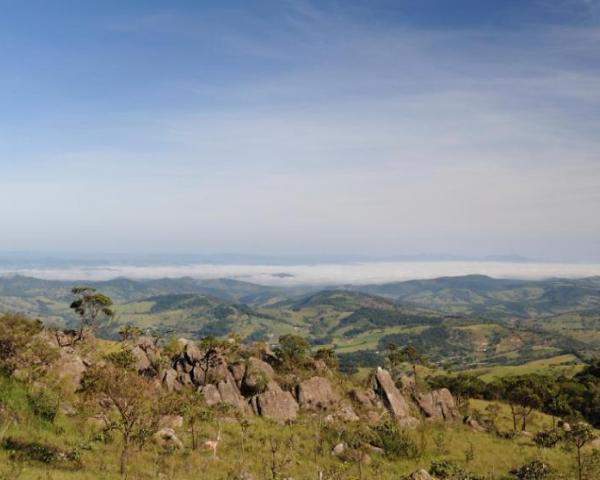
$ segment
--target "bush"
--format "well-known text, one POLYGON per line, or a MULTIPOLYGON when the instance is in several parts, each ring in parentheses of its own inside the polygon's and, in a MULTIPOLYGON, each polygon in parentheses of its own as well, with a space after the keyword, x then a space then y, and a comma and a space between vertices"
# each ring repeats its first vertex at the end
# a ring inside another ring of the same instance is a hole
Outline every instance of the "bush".
POLYGON ((445 460, 432 462, 429 472, 432 476, 441 480, 477 480, 481 478, 461 468, 453 462, 445 460))
POLYGON ((416 443, 406 431, 402 430, 393 422, 386 422, 375 427, 374 430, 376 436, 375 441, 376 445, 384 450, 385 454, 391 458, 416 458, 419 454, 419 449, 416 443))
POLYGON ((510 472, 519 480, 543 480, 549 478, 552 473, 552 469, 546 464, 538 460, 534 460, 510 472))
POLYGON ((32 391, 28 393, 28 401, 31 408, 35 415, 49 422, 53 422, 58 412, 60 402, 58 396, 49 390, 47 389, 41 388, 32 391))
POLYGON ((29 460, 49 464, 55 463, 61 459, 62 453, 60 449, 54 446, 40 443, 38 442, 29 442, 16 439, 9 437, 4 440, 1 447, 11 452, 11 456, 22 461, 29 460))
POLYGON ((554 448, 558 442, 563 438, 558 431, 554 430, 550 430, 548 431, 540 431, 534 435, 533 440, 536 445, 541 448, 554 448))

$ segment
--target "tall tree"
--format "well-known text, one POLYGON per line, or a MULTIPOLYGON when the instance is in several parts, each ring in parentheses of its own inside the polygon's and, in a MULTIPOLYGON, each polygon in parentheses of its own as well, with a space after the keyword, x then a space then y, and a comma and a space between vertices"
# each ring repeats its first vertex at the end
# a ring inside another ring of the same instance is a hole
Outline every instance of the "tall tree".
POLYGON ((152 385, 135 371, 135 358, 129 349, 110 354, 107 358, 105 363, 92 366, 84 374, 81 384, 81 391, 88 400, 87 407, 99 409, 101 413, 107 421, 108 429, 120 432, 122 440, 120 460, 120 472, 122 477, 126 479, 130 450, 133 442, 147 437, 156 431, 158 420, 158 403, 152 394, 152 385), (101 397, 110 401, 99 401, 101 397))
POLYGON ((114 310, 111 308, 113 304, 111 298, 101 293, 97 293, 96 289, 91 287, 74 287, 71 291, 75 297, 70 306, 80 317, 80 326, 77 339, 82 340, 84 328, 88 327, 93 329, 97 326, 97 322, 101 319, 107 320, 114 317, 114 310))
POLYGON ((582 465, 581 450, 585 445, 595 439, 594 431, 590 425, 581 422, 572 426, 570 431, 565 433, 565 439, 567 443, 575 447, 577 457, 576 457, 578 473, 578 480, 582 480, 582 465))

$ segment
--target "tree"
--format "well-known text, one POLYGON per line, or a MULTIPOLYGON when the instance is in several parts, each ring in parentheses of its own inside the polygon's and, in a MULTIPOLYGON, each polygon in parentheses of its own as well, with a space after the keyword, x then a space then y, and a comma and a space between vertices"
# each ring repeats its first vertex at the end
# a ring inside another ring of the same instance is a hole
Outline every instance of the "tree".
POLYGON ((207 405, 203 394, 192 389, 181 389, 183 390, 170 392, 161 398, 160 407, 161 414, 176 415, 181 415, 186 423, 189 427, 191 438, 192 449, 197 451, 198 445, 198 424, 212 420, 213 414, 211 408, 207 405))
POLYGON ((400 364, 405 363, 409 363, 412 368, 414 381, 417 386, 417 365, 426 365, 428 364, 426 356, 422 355, 414 346, 410 345, 400 349, 396 344, 392 343, 387 345, 387 357, 392 369, 397 369, 400 364))
POLYGON ((308 357, 310 352, 310 344, 302 337, 297 335, 287 334, 279 337, 279 347, 276 353, 281 363, 285 366, 289 367, 293 366, 297 367, 303 365, 308 357))
POLYGON ((95 365, 86 370, 82 379, 80 391, 86 396, 88 406, 99 409, 108 423, 107 429, 120 432, 122 439, 122 446, 120 458, 120 472, 123 478, 127 478, 127 469, 131 445, 136 439, 142 444, 145 439, 157 430, 158 418, 157 400, 152 396, 152 385, 135 371, 135 358, 130 350, 124 350, 110 354, 104 363, 95 365), (100 402, 98 396, 110 400, 100 402))
POLYGON ((80 326, 77 339, 80 340, 83 338, 83 332, 85 327, 95 328, 100 318, 107 320, 114 317, 114 312, 112 308, 113 303, 109 296, 96 292, 96 288, 86 287, 74 287, 71 291, 76 298, 70 305, 70 308, 74 310, 80 317, 80 326))
POLYGON ((136 326, 131 324, 127 324, 120 329, 118 333, 124 341, 133 340, 141 336, 143 332, 140 328, 136 326))
POLYGON ((546 403, 550 395, 548 388, 547 378, 533 374, 531 375, 526 375, 502 378, 502 383, 505 397, 509 404, 513 420, 513 430, 516 432, 518 428, 518 419, 521 418, 521 431, 526 430, 528 420, 535 409, 541 409, 546 403))
POLYGON ((572 426, 570 431, 565 432, 565 441, 569 444, 575 447, 577 456, 578 479, 582 480, 582 465, 581 450, 585 445, 595 439, 594 431, 590 425, 581 422, 572 426))

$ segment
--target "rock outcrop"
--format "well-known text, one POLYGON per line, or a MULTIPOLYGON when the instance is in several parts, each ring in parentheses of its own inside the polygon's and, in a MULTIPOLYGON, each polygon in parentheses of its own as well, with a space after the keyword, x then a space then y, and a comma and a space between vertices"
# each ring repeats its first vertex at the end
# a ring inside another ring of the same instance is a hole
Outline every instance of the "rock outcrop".
POLYGON ((405 419, 411 417, 411 411, 408 403, 404 397, 397 388, 388 371, 378 367, 375 376, 375 390, 382 399, 385 405, 389 410, 393 417, 397 419, 405 419))
POLYGON ((319 411, 330 411, 335 409, 338 405, 340 401, 340 397, 335 391, 329 380, 323 377, 316 376, 300 383, 296 388, 296 395, 300 407, 306 410, 319 411))
MULTIPOLYGON (((448 421, 458 418, 458 413, 453 397, 446 388, 419 395, 414 391, 414 385, 407 376, 402 383, 402 389, 398 388, 387 369, 378 368, 375 373, 372 388, 364 390, 356 389, 350 392, 350 398, 345 398, 328 377, 330 372, 323 375, 316 375, 304 380, 296 380, 291 392, 281 388, 277 374, 268 360, 276 359, 267 347, 260 351, 255 349, 250 357, 239 357, 231 363, 221 349, 213 347, 204 349, 190 341, 180 340, 183 352, 173 360, 172 367, 163 371, 160 378, 163 387, 171 391, 187 387, 194 388, 203 394, 208 404, 227 403, 238 409, 240 413, 267 417, 282 423, 296 419, 299 409, 309 412, 327 412, 326 421, 338 420, 346 422, 362 420, 375 424, 390 415, 401 427, 414 428, 419 424, 418 413, 430 420, 448 421)), ((137 345, 148 358, 149 345, 137 345)), ((147 365, 142 355, 138 370, 144 371, 147 365)))
POLYGON ((138 373, 150 376, 155 376, 158 372, 158 368, 160 361, 160 351, 154 342, 152 338, 143 336, 138 338, 133 342, 132 349, 132 353, 136 359, 136 365, 138 373))
POLYGON ((256 414, 272 419, 280 423, 284 423, 295 419, 297 415, 299 407, 296 401, 290 392, 282 390, 277 384, 273 384, 269 390, 252 398, 252 406, 256 414))
POLYGON ((172 428, 163 428, 154 433, 154 439, 157 445, 163 448, 168 449, 179 449, 183 448, 183 445, 172 428))
POLYGON ((450 421, 455 420, 460 417, 454 398, 448 389, 444 388, 438 390, 434 390, 425 394, 415 394, 414 399, 425 418, 435 421, 450 421))

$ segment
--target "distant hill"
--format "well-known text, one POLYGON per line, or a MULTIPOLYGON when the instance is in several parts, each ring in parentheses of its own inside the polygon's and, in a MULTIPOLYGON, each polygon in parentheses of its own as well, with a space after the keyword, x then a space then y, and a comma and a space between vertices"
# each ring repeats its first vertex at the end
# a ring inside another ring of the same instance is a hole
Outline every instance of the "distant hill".
POLYGON ((535 281, 494 279, 480 274, 456 277, 445 277, 429 280, 417 280, 373 285, 353 286, 349 289, 392 299, 402 304, 439 310, 444 312, 483 316, 489 318, 507 320, 514 318, 527 318, 548 315, 553 315, 573 311, 583 312, 600 311, 600 277, 580 279, 552 279, 535 281))
MULTIPOLYGON (((94 287, 113 298, 117 315, 111 324, 104 326, 100 334, 114 339, 123 325, 132 324, 161 334, 190 337, 219 336, 234 332, 247 341, 260 340, 276 341, 280 335, 291 333, 307 337, 314 346, 329 346, 335 348, 349 364, 380 363, 379 352, 390 343, 415 345, 435 361, 443 361, 454 369, 469 366, 507 365, 569 353, 588 358, 600 351, 600 278, 574 280, 554 279, 541 281, 505 280, 477 275, 374 285, 348 286, 320 290, 314 287, 277 288, 228 279, 200 280, 187 277, 150 280, 133 280, 122 278, 101 282, 80 282, 94 287)), ((0 311, 17 311, 60 327, 72 326, 75 318, 69 308, 73 282, 40 280, 21 276, 0 277, 0 311)))

